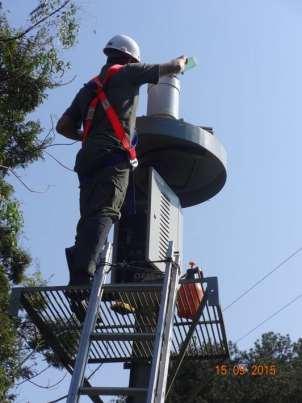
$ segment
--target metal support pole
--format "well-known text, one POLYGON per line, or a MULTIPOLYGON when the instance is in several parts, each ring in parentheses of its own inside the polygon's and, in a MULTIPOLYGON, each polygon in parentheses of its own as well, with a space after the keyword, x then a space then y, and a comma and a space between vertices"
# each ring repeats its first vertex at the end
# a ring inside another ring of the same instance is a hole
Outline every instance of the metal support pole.
POLYGON ((79 390, 82 385, 83 379, 88 357, 91 340, 90 336, 94 329, 96 321, 97 313, 100 304, 102 293, 102 286, 106 276, 105 267, 110 258, 111 252, 111 244, 107 243, 103 256, 105 256, 105 262, 102 266, 98 267, 94 276, 93 283, 83 327, 81 334, 78 353, 71 382, 67 399, 67 403, 77 403, 79 400, 79 390))
POLYGON ((158 377, 158 381, 154 403, 163 403, 165 400, 167 379, 169 366, 171 345, 173 325, 175 305, 176 304, 177 290, 179 279, 180 274, 179 261, 179 255, 177 255, 174 263, 172 263, 172 271, 171 275, 170 288, 168 300, 164 333, 162 350, 161 354, 159 370, 158 377))
MULTIPOLYGON (((131 367, 129 383, 129 387, 136 388, 145 388, 147 391, 151 364, 152 363, 144 361, 142 362, 133 362, 131 363, 131 367)), ((137 395, 139 396, 128 396, 126 400, 126 403, 140 403, 145 402, 146 396, 147 395, 141 396, 137 395)))
MULTIPOLYGON (((155 341, 153 355, 150 377, 148 390, 147 403, 154 403, 156 394, 158 378, 160 364, 160 360, 162 351, 162 344, 164 335, 165 325, 165 321, 167 310, 169 292, 170 286, 171 272, 172 262, 170 261, 166 263, 164 283, 162 289, 160 309, 158 317, 158 321, 155 341)), ((173 242, 169 240, 169 245, 167 257, 173 257, 173 242)))

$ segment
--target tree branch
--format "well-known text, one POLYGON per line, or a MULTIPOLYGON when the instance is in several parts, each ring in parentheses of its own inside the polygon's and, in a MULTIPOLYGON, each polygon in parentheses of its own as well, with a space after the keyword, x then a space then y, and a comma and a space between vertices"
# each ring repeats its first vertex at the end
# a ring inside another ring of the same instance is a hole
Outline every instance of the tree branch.
POLYGON ((48 152, 44 150, 45 155, 46 154, 59 164, 61 166, 67 170, 73 172, 74 174, 74 170, 70 168, 65 165, 55 157, 51 154, 48 152))
POLYGON ((51 87, 52 88, 56 88, 68 85, 71 83, 76 79, 77 75, 74 75, 69 81, 63 82, 57 82, 52 84, 51 87))
POLYGON ((32 189, 28 186, 26 184, 20 177, 20 176, 16 174, 14 170, 6 166, 2 165, 0 165, 0 168, 7 170, 16 177, 29 192, 36 193, 41 193, 39 194, 46 193, 48 191, 49 187, 49 184, 47 187, 44 191, 37 191, 32 189))
POLYGON ((0 42, 8 42, 20 39, 34 29, 39 25, 47 20, 60 11, 69 4, 71 0, 66 0, 62 5, 49 14, 42 18, 34 24, 29 27, 25 30, 17 35, 14 36, 9 38, 3 39, 0 38, 0 42))

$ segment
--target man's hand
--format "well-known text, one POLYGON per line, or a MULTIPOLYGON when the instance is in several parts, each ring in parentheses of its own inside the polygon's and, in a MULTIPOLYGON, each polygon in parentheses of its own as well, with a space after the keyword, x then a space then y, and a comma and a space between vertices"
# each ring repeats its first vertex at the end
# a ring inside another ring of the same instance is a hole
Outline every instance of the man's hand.
POLYGON ((74 123, 71 118, 67 115, 63 115, 59 120, 56 126, 56 131, 61 134, 65 137, 72 140, 81 141, 83 136, 83 132, 79 130, 76 129, 74 123))
POLYGON ((177 64, 180 70, 179 72, 182 73, 184 72, 186 63, 187 63, 187 57, 183 55, 181 56, 176 59, 175 58, 175 63, 177 64))
POLYGON ((185 68, 186 60, 187 62, 187 57, 183 55, 179 57, 170 61, 170 62, 163 64, 160 65, 160 76, 162 76, 172 74, 178 74, 183 72, 185 68))

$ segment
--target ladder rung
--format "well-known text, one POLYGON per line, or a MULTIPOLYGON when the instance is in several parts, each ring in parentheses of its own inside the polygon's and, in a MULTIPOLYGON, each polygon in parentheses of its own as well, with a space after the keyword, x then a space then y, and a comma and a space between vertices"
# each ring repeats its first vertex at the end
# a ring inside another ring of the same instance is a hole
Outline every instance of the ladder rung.
POLYGON ((122 396, 134 396, 143 394, 148 392, 146 391, 149 391, 145 388, 138 388, 116 387, 83 387, 79 389, 81 395, 97 396, 103 395, 114 396, 124 395, 122 396))
POLYGON ((95 340, 118 341, 140 341, 154 339, 155 335, 154 333, 97 333, 95 332, 91 334, 91 340, 95 340))

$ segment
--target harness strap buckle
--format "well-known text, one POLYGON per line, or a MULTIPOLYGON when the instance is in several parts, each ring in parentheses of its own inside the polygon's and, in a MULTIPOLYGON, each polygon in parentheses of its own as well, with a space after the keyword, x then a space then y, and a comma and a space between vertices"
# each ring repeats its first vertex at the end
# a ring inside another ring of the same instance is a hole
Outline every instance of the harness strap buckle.
POLYGON ((92 120, 95 112, 95 108, 91 107, 89 107, 87 112, 86 119, 87 120, 92 120))
POLYGON ((101 103, 105 111, 110 108, 111 105, 110 104, 107 98, 105 99, 101 102, 101 103))
POLYGON ((129 161, 132 169, 135 170, 133 169, 137 168, 138 164, 138 160, 136 158, 134 159, 130 159, 129 161))

